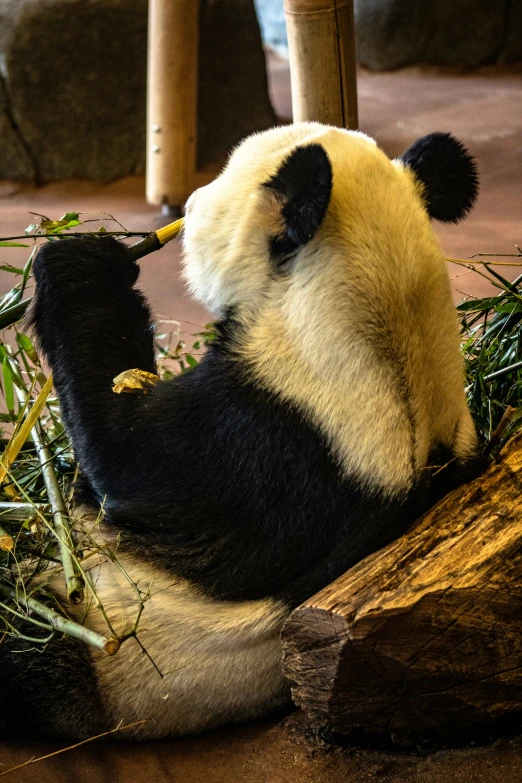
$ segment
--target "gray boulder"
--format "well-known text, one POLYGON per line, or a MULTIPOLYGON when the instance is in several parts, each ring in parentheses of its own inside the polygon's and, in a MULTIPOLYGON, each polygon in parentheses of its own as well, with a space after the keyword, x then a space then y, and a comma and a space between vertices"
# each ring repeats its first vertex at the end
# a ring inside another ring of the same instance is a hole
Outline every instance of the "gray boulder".
POLYGON ((508 63, 516 62, 522 60, 522 2, 519 0, 513 0, 515 1, 506 3, 507 9, 507 14, 504 39, 499 58, 501 62, 508 63))
MULTIPOLYGON (((0 96, 0 177, 45 182, 69 178, 108 180, 144 172, 145 142, 147 0, 0 0, 0 71, 4 89, 0 96)), ((276 121, 269 102, 260 34, 251 0, 201 0, 200 46, 199 123, 199 158, 203 164, 223 154, 248 132, 268 127, 276 121)))
POLYGON ((360 63, 374 70, 389 70, 417 63, 427 63, 471 67, 494 61, 499 56, 502 46, 506 21, 505 4, 484 0, 437 0, 433 2, 419 2, 415 0, 355 0, 355 16, 357 36, 357 55, 360 63))
MULTIPOLYGON (((491 62, 513 62, 522 59, 522 2, 515 0, 505 3, 492 0, 354 0, 358 62, 374 70, 390 70, 418 63, 427 63, 471 67, 491 62)), ((255 0, 265 43, 280 53, 287 53, 283 0, 255 0)))
POLYGON ((27 147, 19 129, 14 119, 10 100, 3 77, 0 74, 0 179, 7 178, 26 181, 34 179, 34 162, 31 158, 31 152, 27 147))

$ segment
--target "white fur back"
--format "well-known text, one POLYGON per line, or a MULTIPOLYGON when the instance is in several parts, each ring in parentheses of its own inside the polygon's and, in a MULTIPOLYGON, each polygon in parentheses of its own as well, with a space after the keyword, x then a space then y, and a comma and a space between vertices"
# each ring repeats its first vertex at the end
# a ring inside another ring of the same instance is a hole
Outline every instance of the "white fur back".
POLYGON ((194 294, 218 313, 232 304, 245 327, 240 353, 259 383, 298 409, 328 437, 332 451, 347 475, 355 476, 364 484, 397 495, 407 490, 425 467, 431 450, 440 445, 453 448, 458 457, 468 457, 476 447, 476 435, 464 396, 464 377, 457 324, 444 258, 411 172, 398 161, 391 161, 365 135, 305 122, 250 137, 237 149, 220 178, 192 196, 185 229, 185 273, 194 294), (287 275, 274 275, 269 254, 269 238, 281 229, 280 205, 270 189, 262 187, 297 144, 320 143, 327 152, 333 171, 333 190, 326 216, 315 237, 299 253, 287 275))

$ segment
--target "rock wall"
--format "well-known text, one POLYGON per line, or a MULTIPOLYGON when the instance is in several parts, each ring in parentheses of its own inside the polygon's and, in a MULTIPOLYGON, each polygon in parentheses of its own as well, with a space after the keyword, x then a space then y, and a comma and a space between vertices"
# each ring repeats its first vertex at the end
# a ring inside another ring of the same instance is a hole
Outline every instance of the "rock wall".
MULTIPOLYGON (((417 63, 426 63, 472 67, 491 62, 513 62, 522 59, 522 0, 354 0, 358 61, 372 70, 390 70, 417 63)), ((265 42, 281 54, 287 51, 284 23, 283 0, 255 0, 265 42)))
MULTIPOLYGON (((145 143, 147 0, 0 0, 0 178, 45 182, 76 177, 106 181, 145 171, 145 143)), ((202 165, 222 155, 248 132, 269 127, 275 120, 268 96, 261 39, 252 0, 201 0, 199 111, 199 158, 202 165)))

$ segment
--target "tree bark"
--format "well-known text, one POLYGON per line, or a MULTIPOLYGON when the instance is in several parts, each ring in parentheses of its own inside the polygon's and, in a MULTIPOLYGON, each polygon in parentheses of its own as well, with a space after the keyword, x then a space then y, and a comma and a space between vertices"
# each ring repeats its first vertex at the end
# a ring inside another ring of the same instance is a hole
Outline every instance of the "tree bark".
POLYGON ((283 630, 285 675, 294 683, 293 699, 319 724, 347 734, 359 726, 370 732, 391 732, 398 740, 454 734, 522 707, 522 434, 513 438, 483 475, 444 498, 398 540, 364 560, 292 613, 283 630))

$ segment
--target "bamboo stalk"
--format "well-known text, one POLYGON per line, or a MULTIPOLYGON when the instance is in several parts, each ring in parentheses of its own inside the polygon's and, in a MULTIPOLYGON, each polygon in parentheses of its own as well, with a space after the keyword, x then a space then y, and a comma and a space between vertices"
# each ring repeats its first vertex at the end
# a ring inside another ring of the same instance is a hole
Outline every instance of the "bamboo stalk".
POLYGON ((354 20, 353 11, 353 0, 285 0, 284 4, 288 37, 293 117, 293 122, 312 121, 353 129, 358 127, 354 20))
POLYGON ((28 502, 0 502, 0 519, 15 520, 33 520, 43 515, 49 514, 52 510, 51 504, 32 504, 28 502))
POLYGON ((120 641, 114 638, 109 639, 60 614, 50 607, 31 597, 26 597, 14 588, 0 581, 0 594, 15 601, 19 605, 45 619, 49 625, 51 630, 69 635, 103 651, 107 654, 112 656, 119 650, 120 641))
MULTIPOLYGON (((68 600, 75 605, 83 600, 83 592, 84 582, 74 557, 74 545, 72 539, 66 506, 54 469, 52 453, 46 442, 45 434, 38 419, 32 428, 31 432, 38 458, 42 469, 42 473, 52 511, 54 526, 59 545, 66 583, 68 600)), ((26 401, 27 395, 25 391, 15 386, 16 393, 19 400, 23 405, 26 401)), ((15 360, 11 357, 9 361, 14 372, 18 373, 19 369, 15 360)))
MULTIPOLYGON (((139 259, 150 253, 160 249, 168 242, 177 236, 183 228, 184 219, 181 218, 157 230, 148 234, 144 232, 104 232, 101 234, 98 232, 78 232, 71 234, 67 234, 67 237, 88 235, 111 236, 120 236, 125 233, 128 236, 143 236, 145 238, 130 246, 130 250, 136 259, 139 259)), ((25 314, 32 300, 32 296, 0 312, 0 330, 7 328, 22 318, 25 314)), ((45 238, 45 235, 34 235, 38 238, 45 238)))

